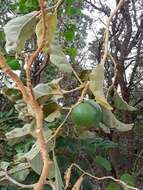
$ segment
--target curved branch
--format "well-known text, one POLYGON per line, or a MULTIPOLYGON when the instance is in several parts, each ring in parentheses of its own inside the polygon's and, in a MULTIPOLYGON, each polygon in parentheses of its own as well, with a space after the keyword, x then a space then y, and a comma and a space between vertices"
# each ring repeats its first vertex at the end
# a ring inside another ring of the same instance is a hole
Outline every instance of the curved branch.
POLYGON ((109 31, 110 23, 114 15, 115 15, 122 5, 124 1, 125 0, 120 0, 117 6, 113 12, 112 12, 107 21, 107 24, 105 33, 104 48, 104 54, 102 59, 101 60, 101 64, 103 64, 104 65, 108 54, 108 50, 109 36, 109 31))

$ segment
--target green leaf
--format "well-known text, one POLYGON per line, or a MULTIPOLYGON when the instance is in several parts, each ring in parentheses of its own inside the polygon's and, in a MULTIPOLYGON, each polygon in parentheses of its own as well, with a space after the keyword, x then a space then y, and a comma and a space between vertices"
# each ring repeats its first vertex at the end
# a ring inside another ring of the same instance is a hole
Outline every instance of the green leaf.
POLYGON ((0 31, 0 42, 3 43, 4 42, 4 38, 5 36, 3 31, 0 31))
POLYGON ((75 30, 74 30, 70 28, 68 29, 67 30, 64 34, 66 40, 70 42, 74 40, 75 36, 75 30))
MULTIPOLYGON (((38 150, 38 153, 31 159, 28 158, 28 161, 31 167, 36 173, 40 175, 43 167, 43 160, 42 160, 40 152, 38 150)), ((54 163, 51 161, 49 165, 49 170, 48 179, 51 179, 55 177, 55 173, 54 169, 55 167, 54 168, 54 163)))
POLYGON ((0 164, 0 169, 4 171, 8 171, 7 170, 10 165, 10 163, 8 162, 2 161, 0 164))
POLYGON ((112 169, 110 161, 106 159, 101 156, 96 156, 95 160, 98 165, 101 166, 108 171, 111 171, 112 169))
POLYGON ((14 58, 7 58, 7 63, 11 68, 13 70, 19 70, 20 68, 19 60, 18 60, 14 58))
POLYGON ((76 0, 65 0, 64 2, 68 4, 69 5, 73 4, 75 1, 76 0))
POLYGON ((3 87, 2 90, 2 94, 8 98, 10 100, 14 102, 18 101, 18 100, 22 99, 22 95, 19 89, 15 88, 11 88, 3 87))
MULTIPOLYGON (((48 53, 51 51, 51 46, 55 37, 56 28, 57 24, 57 15, 55 14, 49 14, 45 15, 45 24, 47 29, 46 31, 46 35, 45 39, 46 45, 44 48, 44 52, 45 50, 47 54, 48 53)), ((36 31, 37 41, 38 46, 40 46, 42 41, 43 35, 43 29, 44 31, 43 25, 43 21, 42 16, 36 27, 36 31)))
POLYGON ((101 122, 100 121, 99 126, 106 134, 110 134, 110 129, 105 125, 101 122))
POLYGON ((117 120, 115 116, 111 111, 106 109, 102 107, 103 115, 103 119, 102 121, 104 125, 110 128, 116 129, 122 132, 125 132, 131 130, 133 128, 133 124, 127 124, 120 122, 118 119, 117 120))
POLYGON ((69 62, 68 62, 66 57, 62 51, 61 47, 56 43, 57 44, 53 44, 51 49, 50 60, 52 63, 58 67, 60 71, 70 73, 72 72, 72 68, 69 62))
POLYGON ((24 181, 30 172, 29 169, 29 164, 25 163, 21 163, 11 169, 10 171, 9 169, 9 173, 13 173, 12 177, 16 179, 18 181, 24 181))
POLYGON ((81 9, 76 7, 71 6, 67 6, 69 7, 66 7, 65 12, 68 16, 77 16, 81 15, 81 9))
POLYGON ((13 178, 14 178, 18 181, 24 181, 30 172, 29 169, 26 169, 22 170, 18 172, 17 172, 11 176, 13 176, 13 178))
MULTIPOLYGON (((40 174, 42 170, 43 166, 43 161, 41 157, 41 156, 37 143, 35 143, 30 150, 26 153, 18 154, 17 157, 17 162, 20 162, 26 159, 32 169, 38 174, 40 174)), ((53 141, 47 142, 52 133, 53 132, 49 129, 47 129, 44 133, 45 139, 47 143, 47 149, 49 153, 52 149, 53 151, 54 143, 53 141)), ((49 164, 50 169, 49 172, 50 170, 48 178, 50 179, 54 177, 55 177, 55 173, 54 164, 52 161, 50 165, 49 164)))
POLYGON ((58 98, 63 98, 63 95, 62 95, 60 86, 58 84, 58 80, 57 83, 53 83, 52 81, 48 83, 43 84, 45 83, 41 83, 39 84, 33 89, 34 91, 35 96, 39 103, 43 104, 49 100, 51 99, 56 100, 60 99, 58 98), (53 95, 56 94, 58 95, 53 95))
POLYGON ((104 107, 109 110, 112 110, 112 108, 107 101, 104 95, 103 87, 104 79, 104 65, 100 64, 97 64, 95 68, 92 71, 89 77, 90 78, 90 82, 89 87, 92 92, 94 95, 97 103, 98 103, 104 107))
POLYGON ((72 57, 76 57, 77 55, 77 49, 75 48, 66 48, 65 50, 66 54, 72 57))
POLYGON ((41 83, 39 84, 35 87, 33 88, 35 96, 37 100, 40 99, 42 99, 43 97, 44 101, 45 101, 49 100, 51 97, 52 88, 50 87, 48 83, 44 84, 45 83, 41 83))
POLYGON ((118 184, 117 186, 117 183, 113 182, 112 182, 110 183, 109 183, 106 190, 121 190, 121 189, 118 184))
POLYGON ((25 4, 27 8, 28 6, 29 10, 33 11, 31 10, 37 10, 39 6, 38 0, 26 0, 25 4))
POLYGON ((31 121, 31 117, 29 113, 28 112, 28 108, 26 103, 22 100, 18 100, 17 102, 16 100, 16 104, 14 106, 16 110, 17 110, 19 114, 18 113, 18 118, 26 122, 30 122, 31 121))
POLYGON ((57 160, 54 151, 53 153, 53 159, 55 167, 55 180, 56 186, 58 190, 63 190, 64 189, 64 185, 62 179, 59 167, 58 166, 57 160))
POLYGON ((24 47, 26 40, 30 39, 34 33, 34 31, 36 23, 36 16, 38 12, 36 11, 30 13, 28 14, 23 15, 25 16, 20 16, 15 18, 11 20, 4 26, 4 30, 6 37, 6 50, 10 52, 15 52, 20 53, 24 48, 24 47))
POLYGON ((120 179, 126 183, 131 186, 134 186, 134 177, 131 175, 127 173, 126 173, 122 175, 120 179))
POLYGON ((10 145, 13 145, 23 140, 23 137, 30 134, 31 133, 31 129, 33 126, 32 122, 31 124, 26 124, 21 128, 16 128, 12 130, 11 131, 6 133, 5 135, 10 145))
POLYGON ((38 10, 39 4, 38 5, 38 0, 19 0, 18 3, 18 8, 20 13, 25 13, 23 14, 36 10, 38 10))
POLYGON ((137 111, 137 109, 127 104, 127 102, 123 100, 123 99, 118 93, 115 89, 114 91, 114 95, 113 95, 112 99, 114 103, 114 107, 118 109, 118 110, 131 111, 137 111))

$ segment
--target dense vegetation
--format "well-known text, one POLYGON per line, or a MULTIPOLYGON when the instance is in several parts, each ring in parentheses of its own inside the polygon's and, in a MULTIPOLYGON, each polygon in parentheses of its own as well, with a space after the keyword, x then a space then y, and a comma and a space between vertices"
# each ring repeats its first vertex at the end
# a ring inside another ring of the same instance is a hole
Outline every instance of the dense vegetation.
POLYGON ((78 0, 1 0, 0 6, 0 101, 0 190, 27 189, 44 190, 80 190, 112 190, 143 189, 143 120, 143 16, 142 12, 143 4, 141 0, 124 0, 116 1, 78 0))

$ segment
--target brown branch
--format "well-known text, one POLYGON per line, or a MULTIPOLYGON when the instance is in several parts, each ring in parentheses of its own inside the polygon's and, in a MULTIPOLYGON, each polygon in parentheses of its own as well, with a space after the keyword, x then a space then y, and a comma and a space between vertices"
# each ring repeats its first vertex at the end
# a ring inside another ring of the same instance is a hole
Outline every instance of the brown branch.
POLYGON ((112 19, 117 12, 120 8, 122 5, 124 1, 125 0, 120 0, 117 6, 113 12, 112 12, 107 21, 107 24, 105 33, 104 48, 104 54, 102 59, 101 60, 101 64, 103 64, 104 66, 108 53, 108 49, 109 35, 109 31, 110 23, 112 19))
POLYGON ((42 172, 38 181, 34 188, 36 190, 43 190, 46 180, 48 176, 49 170, 49 163, 50 161, 48 157, 47 145, 44 138, 43 125, 44 116, 43 115, 43 111, 41 107, 35 99, 31 82, 30 75, 30 71, 32 64, 37 56, 44 47, 45 45, 46 35, 47 27, 46 29, 45 17, 44 0, 39 0, 40 10, 41 8, 41 14, 43 25, 43 31, 41 43, 40 45, 34 53, 29 60, 27 64, 26 74, 27 80, 27 87, 29 88, 31 97, 30 96, 31 101, 31 105, 34 111, 35 111, 36 127, 37 142, 39 146, 40 151, 43 161, 43 167, 42 172))
POLYGON ((45 56, 45 60, 44 61, 37 72, 34 74, 34 77, 36 77, 40 75, 47 65, 47 64, 49 60, 49 56, 45 56))
MULTIPOLYGON (((19 182, 14 179, 9 175, 8 171, 5 171, 4 174, 4 178, 3 176, 0 180, 0 182, 6 180, 10 181, 11 182, 17 186, 22 188, 23 189, 30 189, 34 187, 36 185, 34 184, 24 184, 19 182)), ((55 186, 54 182, 49 180, 50 181, 46 181, 46 184, 50 186, 52 186, 50 187, 54 190, 56 190, 56 186, 55 186)))
POLYGON ((98 7, 93 3, 90 1, 86 0, 84 1, 93 7, 93 8, 99 11, 104 13, 105 15, 109 16, 110 14, 110 9, 107 7, 103 6, 103 5, 102 3, 101 7, 98 7))
POLYGON ((11 69, 6 63, 6 62, 5 58, 1 55, 0 56, 0 67, 3 71, 3 72, 9 76, 17 85, 21 92, 23 96, 24 101, 27 101, 28 99, 28 95, 26 89, 23 84, 21 80, 19 78, 11 69))
POLYGON ((108 180, 109 179, 117 183, 122 187, 124 188, 124 190, 132 189, 133 190, 140 190, 137 188, 133 187, 129 185, 123 181, 115 178, 111 176, 109 176, 97 177, 85 171, 81 168, 80 167, 80 166, 74 163, 73 163, 68 170, 72 169, 74 167, 80 170, 83 174, 81 175, 87 175, 87 176, 92 178, 93 179, 94 179, 98 181, 108 180))
POLYGON ((31 67, 34 61, 40 52, 41 52, 45 45, 46 37, 46 32, 47 30, 45 20, 45 13, 44 0, 39 0, 39 3, 41 11, 41 15, 43 26, 43 30, 41 43, 40 44, 36 51, 35 51, 27 62, 26 75, 27 82, 27 86, 30 92, 30 94, 33 96, 30 98, 35 99, 32 86, 31 82, 30 73, 31 67))
POLYGON ((84 84, 84 89, 82 85, 81 87, 83 88, 81 94, 81 95, 78 100, 72 107, 68 108, 69 111, 68 112, 64 120, 63 121, 56 130, 52 136, 50 136, 50 139, 49 137, 48 142, 52 140, 52 139, 56 137, 56 136, 59 132, 69 117, 74 107, 75 107, 79 104, 80 104, 82 100, 83 100, 86 93, 88 89, 89 85, 89 80, 88 82, 84 84))
POLYGON ((43 161, 43 167, 42 172, 40 176, 39 180, 36 184, 34 188, 36 190, 43 190, 46 180, 48 176, 49 161, 47 147, 44 137, 43 130, 43 111, 41 107, 35 99, 31 82, 30 75, 30 70, 33 63, 35 59, 45 45, 46 32, 45 15, 44 4, 44 0, 39 0, 39 4, 41 9, 41 14, 43 22, 43 29, 42 40, 40 45, 30 58, 27 63, 26 74, 27 85, 29 92, 28 90, 29 95, 28 96, 25 88, 22 82, 19 78, 11 69, 6 63, 4 58, 1 55, 0 58, 0 65, 3 71, 11 77, 14 82, 15 82, 22 93, 25 102, 31 106, 35 115, 36 125, 36 129, 37 141, 40 151, 43 161))

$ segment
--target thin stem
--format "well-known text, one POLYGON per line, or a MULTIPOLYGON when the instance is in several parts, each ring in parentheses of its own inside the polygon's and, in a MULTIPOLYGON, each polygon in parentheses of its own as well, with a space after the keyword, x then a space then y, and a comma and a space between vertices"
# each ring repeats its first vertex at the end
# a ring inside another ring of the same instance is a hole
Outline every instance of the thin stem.
POLYGON ((47 27, 46 29, 45 17, 44 0, 39 0, 39 2, 41 13, 42 20, 43 26, 43 31, 41 43, 37 49, 31 57, 31 58, 28 63, 26 72, 27 80, 27 85, 31 93, 31 105, 34 111, 35 111, 36 127, 37 142, 39 146, 40 151, 43 161, 43 167, 42 172, 38 181, 34 188, 36 190, 43 190, 46 180, 48 176, 49 170, 49 163, 50 161, 48 157, 47 145, 44 137, 43 126, 43 122, 44 118, 43 111, 41 107, 35 99, 35 98, 33 95, 33 90, 30 78, 30 69, 33 62, 39 53, 44 47, 45 45, 46 35, 47 27))
POLYGON ((17 75, 16 75, 6 63, 6 62, 5 58, 1 55, 0 56, 0 67, 3 71, 3 72, 9 76, 17 85, 17 86, 21 92, 25 101, 29 100, 28 99, 28 97, 26 89, 24 85, 17 75))
POLYGON ((112 19, 117 12, 120 8, 122 5, 124 1, 125 0, 120 0, 117 6, 113 12, 112 12, 107 21, 107 23, 105 33, 104 48, 104 54, 101 60, 101 64, 103 64, 104 65, 108 54, 108 50, 109 36, 109 31, 110 23, 112 19))
POLYGON ((73 73, 78 81, 79 81, 80 84, 82 84, 82 82, 75 70, 72 68, 73 73))
POLYGON ((113 180, 115 182, 116 182, 121 185, 124 189, 125 190, 131 189, 134 190, 139 190, 139 189, 126 184, 124 181, 117 179, 113 178, 115 177, 109 176, 97 177, 85 171, 81 168, 80 167, 80 166, 74 163, 69 167, 72 169, 72 167, 75 167, 79 169, 83 174, 88 176, 98 181, 100 181, 108 179, 113 180))

